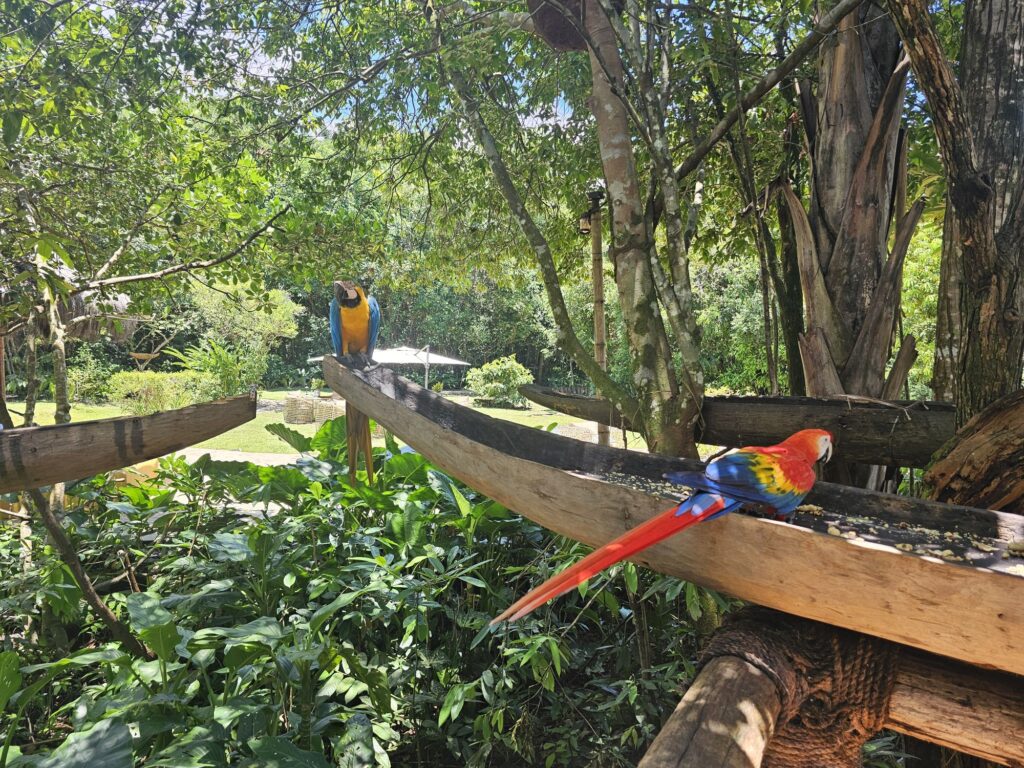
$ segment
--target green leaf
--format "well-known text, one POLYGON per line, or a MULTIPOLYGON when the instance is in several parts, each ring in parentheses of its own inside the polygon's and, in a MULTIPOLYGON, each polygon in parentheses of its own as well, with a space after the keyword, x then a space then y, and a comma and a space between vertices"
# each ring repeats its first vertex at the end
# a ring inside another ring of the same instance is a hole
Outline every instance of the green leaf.
POLYGON ((248 745, 257 759, 252 765, 262 768, 331 768, 321 754, 302 750, 283 737, 268 737, 250 741, 248 745))
POLYGON ((375 760, 372 728, 369 719, 365 714, 358 713, 349 718, 346 724, 346 731, 339 740, 335 748, 335 753, 340 756, 338 763, 339 768, 371 768, 377 764, 375 760))
POLYGON ((465 702, 466 686, 461 684, 457 684, 449 690, 441 708, 437 725, 441 726, 450 718, 455 721, 461 711, 465 702))
POLYGON ((623 575, 627 590, 631 595, 636 593, 638 588, 638 571, 636 565, 630 561, 623 564, 623 575))
POLYGON ((136 593, 128 596, 127 603, 130 624, 134 630, 138 632, 144 643, 152 649, 162 661, 172 661, 176 655, 175 648, 179 641, 179 634, 170 612, 163 608, 158 597, 150 593, 136 593))
POLYGON ((199 630, 188 643, 190 648, 215 648, 223 642, 226 650, 236 646, 250 646, 257 645, 272 648, 281 640, 284 635, 281 625, 274 619, 270 617, 261 617, 255 620, 236 627, 221 627, 207 628, 199 630))
POLYGON ((133 768, 132 740, 131 733, 126 725, 118 720, 109 719, 100 721, 88 731, 73 733, 55 750, 43 760, 36 764, 36 768, 96 768, 100 765, 104 768, 133 768))
POLYGON ((248 538, 245 534, 225 533, 216 533, 208 546, 213 559, 222 562, 243 562, 251 558, 254 554, 248 543, 248 538))
POLYGON ((700 618, 703 612, 701 608, 698 589, 693 583, 687 582, 685 588, 685 600, 688 613, 692 619, 696 620, 700 618))
POLYGON ((282 423, 272 423, 265 425, 265 429, 281 439, 290 446, 301 453, 307 453, 311 451, 311 438, 297 431, 286 426, 282 423))
POLYGON ((55 670, 70 666, 81 667, 100 661, 116 661, 127 658, 126 654, 111 647, 99 650, 89 650, 81 652, 57 661, 27 666, 22 669, 22 673, 31 673, 43 670, 55 670))
POLYGON ((355 592, 344 593, 335 598, 332 602, 318 609, 311 618, 309 624, 309 629, 310 633, 316 633, 323 625, 327 621, 339 610, 345 607, 369 590, 360 590, 355 592))
POLYGON ((316 452, 323 461, 339 461, 347 453, 347 436, 346 419, 342 416, 325 422, 310 441, 310 450, 316 452))
POLYGON ((472 506, 450 478, 445 474, 432 469, 429 473, 431 484, 451 502, 458 510, 463 517, 468 516, 472 510, 472 506))
POLYGON ((0 654, 0 712, 2 712, 10 698, 22 686, 22 676, 19 669, 20 661, 18 654, 13 651, 6 651, 0 654))
POLYGON ((11 147, 17 140, 21 132, 24 117, 21 112, 16 110, 5 113, 2 122, 2 135, 3 141, 6 146, 11 147))
POLYGON ((155 594, 148 593, 131 593, 126 600, 130 623, 133 629, 140 631, 162 625, 172 621, 174 617, 161 604, 159 599, 155 594))

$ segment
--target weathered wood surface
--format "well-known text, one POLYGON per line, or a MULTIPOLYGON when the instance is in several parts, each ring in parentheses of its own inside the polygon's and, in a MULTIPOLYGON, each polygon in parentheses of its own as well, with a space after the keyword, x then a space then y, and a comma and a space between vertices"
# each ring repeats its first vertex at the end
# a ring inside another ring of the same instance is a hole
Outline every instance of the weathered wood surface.
POLYGON ((1004 765, 1019 766, 1024 764, 1024 677, 984 670, 922 653, 907 651, 901 658, 891 699, 887 728, 1004 765))
POLYGON ((75 480, 161 456, 218 435, 254 418, 256 411, 255 396, 242 396, 144 416, 133 416, 0 431, 0 493, 44 486, 59 482, 75 480))
MULTIPOLYGON (((982 670, 908 648, 901 656, 890 702, 886 728, 1004 765, 1024 766, 1024 679, 1012 674, 982 670)), ((759 765, 781 707, 776 686, 761 672, 737 657, 718 657, 703 668, 647 752, 637 768, 681 768, 692 766, 749 768, 759 765)))
MULTIPOLYGON (((988 540, 993 552, 983 568, 949 563, 935 557, 917 556, 880 542, 823 535, 801 527, 735 514, 704 524, 645 551, 635 559, 663 573, 683 578, 765 606, 894 641, 981 666, 1024 674, 1024 578, 994 570, 1014 562, 999 558, 1007 536, 1024 536, 1024 520, 1019 516, 910 499, 819 483, 812 500, 822 507, 902 521, 934 521, 979 536, 1005 536, 988 540)), ((664 471, 700 466, 694 462, 602 447, 490 418, 457 405, 382 368, 358 374, 325 357, 325 379, 332 388, 444 470, 506 506, 555 531, 591 545, 601 545, 665 509, 668 502, 654 492, 605 481, 586 472, 617 472, 640 478, 659 479, 664 471)))
MULTIPOLYGON (((955 408, 947 403, 899 401, 888 404, 853 399, 742 397, 705 397, 702 414, 703 424, 697 427, 698 442, 732 447, 775 444, 799 429, 813 427, 827 429, 836 436, 836 456, 842 461, 912 467, 928 466, 932 454, 954 435, 955 408)), ((605 399, 559 393, 552 388, 526 384, 518 390, 531 401, 568 415, 633 431, 634 426, 629 417, 618 412, 605 399)))
POLYGON ((740 658, 726 656, 713 659, 703 668, 638 764, 638 768, 753 768, 759 766, 780 712, 781 702, 775 683, 764 673, 740 658))
POLYGON ((972 419, 958 432, 956 446, 929 469, 924 481, 933 488, 933 498, 941 501, 968 499, 995 508, 1020 514, 1024 509, 1024 390, 1000 399, 972 419))

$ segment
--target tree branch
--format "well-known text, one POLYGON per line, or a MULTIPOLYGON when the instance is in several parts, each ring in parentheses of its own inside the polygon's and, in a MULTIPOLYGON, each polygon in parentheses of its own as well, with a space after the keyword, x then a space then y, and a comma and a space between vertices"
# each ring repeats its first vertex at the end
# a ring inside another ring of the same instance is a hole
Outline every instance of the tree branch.
POLYGON ((557 328, 559 344, 587 374, 599 389, 624 413, 633 414, 640 412, 639 403, 609 377, 592 356, 583 346, 575 332, 562 294, 555 264, 548 242, 527 209, 513 181, 495 140, 479 111, 479 106, 468 85, 459 73, 448 71, 448 77, 462 101, 466 115, 495 177, 499 188, 536 256, 557 328))
POLYGON ((225 255, 211 259, 180 264, 160 270, 154 272, 122 276, 91 281, 73 290, 72 295, 120 284, 158 279, 182 272, 187 272, 206 269, 228 261, 241 253, 272 226, 276 220, 292 209, 292 204, 288 204, 246 237, 244 241, 225 255))
POLYGON ((979 173, 973 132, 961 89, 930 20, 927 4, 921 0, 887 0, 888 9, 903 41, 919 85, 926 95, 935 132, 950 184, 950 201, 962 216, 970 217, 976 215, 978 208, 992 197, 993 190, 989 182, 979 173))
POLYGON ((61 558, 71 571, 82 592, 84 599, 118 642, 132 655, 142 659, 148 659, 153 657, 142 643, 102 600, 86 572, 74 546, 60 522, 54 514, 46 497, 37 489, 31 489, 28 493, 51 539, 61 558))
POLYGON ((744 95, 739 104, 729 111, 716 125, 705 139, 693 149, 689 156, 678 165, 675 171, 677 178, 682 179, 697 168, 704 158, 739 118, 740 114, 750 109, 755 105, 780 82, 800 65, 807 56, 823 41, 825 37, 833 32, 843 18, 862 4, 863 0, 841 0, 838 4, 817 23, 813 29, 791 52, 777 67, 767 74, 752 88, 744 95))

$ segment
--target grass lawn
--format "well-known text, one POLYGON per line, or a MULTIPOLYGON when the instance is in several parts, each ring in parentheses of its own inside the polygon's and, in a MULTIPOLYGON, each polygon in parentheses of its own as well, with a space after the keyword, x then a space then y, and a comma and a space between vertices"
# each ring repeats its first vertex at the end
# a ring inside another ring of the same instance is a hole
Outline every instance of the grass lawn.
MULTIPOLYGON (((258 412, 255 419, 236 428, 197 445, 201 448, 242 451, 256 453, 290 453, 294 451, 288 445, 265 429, 268 424, 282 422, 282 411, 258 412)), ((486 415, 531 427, 546 428, 553 423, 566 426, 587 424, 581 420, 531 403, 531 408, 522 410, 491 408, 476 408, 486 415)), ((124 415, 115 405, 87 405, 74 403, 72 407, 72 416, 75 421, 109 418, 124 415)), ((38 402, 36 409, 36 421, 41 424, 52 424, 55 408, 53 402, 38 402)), ((282 401, 289 391, 277 390, 261 392, 260 399, 282 401)), ((308 436, 313 435, 319 426, 314 424, 294 425, 287 426, 308 436)), ((472 406, 470 396, 456 395, 451 398, 461 405, 472 406)), ((12 401, 7 404, 15 412, 23 411, 23 403, 12 401)))

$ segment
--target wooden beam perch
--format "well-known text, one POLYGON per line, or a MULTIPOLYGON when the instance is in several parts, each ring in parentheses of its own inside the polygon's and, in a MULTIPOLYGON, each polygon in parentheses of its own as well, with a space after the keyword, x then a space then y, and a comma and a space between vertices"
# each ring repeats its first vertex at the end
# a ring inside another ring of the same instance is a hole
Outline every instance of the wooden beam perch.
MULTIPOLYGON (((658 570, 768 607, 971 662, 1024 674, 1024 578, 1008 546, 1013 538, 1024 538, 1024 517, 895 496, 820 482, 807 500, 819 507, 799 514, 793 526, 736 513, 694 528, 644 551, 634 559, 658 570)), ((329 356, 322 363, 329 386, 446 472, 500 503, 557 532, 596 547, 664 511, 670 506, 662 476, 669 471, 700 468, 700 463, 603 447, 488 417, 458 405, 383 368, 362 372, 346 369, 329 356)))
MULTIPOLYGON (((887 403, 850 398, 738 397, 706 397, 702 411, 703 427, 698 427, 698 441, 730 447, 775 444, 801 428, 816 427, 831 430, 837 439, 836 455, 843 461, 911 467, 925 467, 930 463, 932 454, 954 435, 955 409, 950 403, 897 401, 887 403)), ((606 399, 564 394, 548 387, 525 385, 519 391, 531 401, 568 415, 632 431, 634 425, 627 416, 618 412, 606 399)))
POLYGON ((781 700, 775 683, 763 672, 744 660, 736 657, 718 657, 704 667, 639 763, 637 768, 753 768, 760 765, 781 709, 781 700))
POLYGON ((161 456, 208 439, 253 419, 256 412, 256 400, 254 394, 141 416, 130 416, 49 426, 33 427, 0 431, 0 493, 39 487, 83 478, 161 456))

